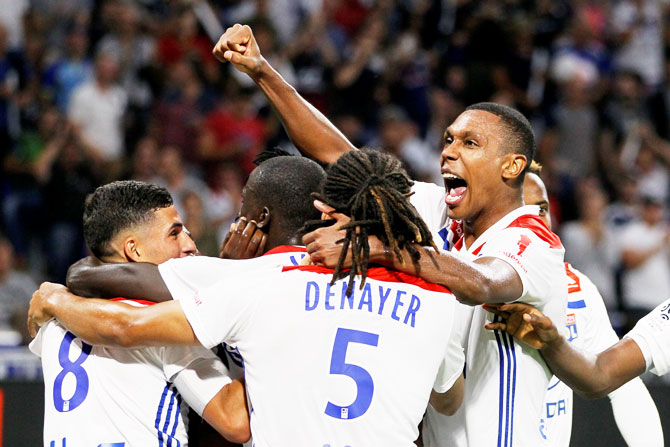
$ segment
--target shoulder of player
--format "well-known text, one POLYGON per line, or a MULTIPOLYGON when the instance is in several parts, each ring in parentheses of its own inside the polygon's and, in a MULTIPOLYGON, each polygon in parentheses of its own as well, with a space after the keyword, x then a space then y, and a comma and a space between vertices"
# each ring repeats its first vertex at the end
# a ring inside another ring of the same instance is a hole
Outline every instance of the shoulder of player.
POLYGON ((541 241, 546 245, 553 249, 563 249, 563 247, 559 236, 552 232, 546 225, 539 216, 530 214, 524 214, 517 217, 504 228, 500 231, 507 233, 513 233, 523 235, 525 235, 535 241, 541 241))
MULTIPOLYGON (((404 273, 388 269, 381 266, 369 267, 366 278, 382 282, 399 283, 416 286, 425 290, 441 293, 451 293, 448 288, 441 285, 428 282, 419 277, 404 273)), ((300 265, 298 266, 286 266, 281 269, 283 273, 296 271, 332 275, 333 270, 328 268, 314 265, 300 265)))

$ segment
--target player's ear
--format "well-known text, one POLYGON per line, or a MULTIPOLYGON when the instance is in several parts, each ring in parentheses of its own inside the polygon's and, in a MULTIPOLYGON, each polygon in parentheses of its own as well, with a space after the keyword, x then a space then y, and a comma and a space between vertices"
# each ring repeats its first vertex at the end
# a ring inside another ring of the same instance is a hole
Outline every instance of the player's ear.
POLYGON ((502 166, 502 177, 506 180, 510 180, 519 177, 524 170, 527 165, 527 160, 525 156, 521 154, 517 153, 511 153, 513 154, 508 154, 502 166))
POLYGON ((267 207, 263 207, 263 208, 260 215, 259 216, 257 224, 257 228, 261 228, 265 227, 269 224, 271 216, 269 209, 267 207))
POLYGON ((136 262, 140 262, 142 256, 141 249, 137 241, 134 237, 130 236, 124 240, 123 246, 124 256, 130 261, 136 262))

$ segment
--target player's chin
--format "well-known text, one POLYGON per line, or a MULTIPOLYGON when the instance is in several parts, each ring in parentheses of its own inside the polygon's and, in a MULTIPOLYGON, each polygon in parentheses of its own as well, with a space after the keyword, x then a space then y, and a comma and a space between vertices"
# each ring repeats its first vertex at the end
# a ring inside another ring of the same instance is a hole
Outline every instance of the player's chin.
POLYGON ((468 207, 462 202, 456 205, 447 205, 447 215, 450 219, 457 220, 463 220, 467 218, 468 214, 468 207))

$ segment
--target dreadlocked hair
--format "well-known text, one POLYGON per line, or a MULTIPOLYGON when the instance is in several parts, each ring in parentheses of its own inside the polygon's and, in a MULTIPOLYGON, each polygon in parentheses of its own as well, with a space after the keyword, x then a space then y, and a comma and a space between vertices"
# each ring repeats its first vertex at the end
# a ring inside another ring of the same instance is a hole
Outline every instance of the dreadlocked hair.
POLYGON ((333 207, 335 211, 345 214, 351 218, 351 222, 341 228, 346 231, 345 237, 340 241, 343 245, 333 276, 331 284, 338 279, 349 276, 347 296, 352 294, 355 275, 361 274, 362 278, 361 289, 364 285, 368 269, 370 251, 367 237, 373 235, 378 237, 392 252, 400 262, 404 264, 402 249, 406 248, 414 260, 420 259, 420 253, 414 245, 431 246, 437 250, 430 231, 408 199, 411 194, 412 181, 408 176, 398 159, 390 155, 371 149, 348 151, 342 156, 328 169, 325 183, 321 194, 313 194, 316 198, 333 207), (352 264, 350 271, 343 271, 342 266, 350 247, 351 248, 352 264))

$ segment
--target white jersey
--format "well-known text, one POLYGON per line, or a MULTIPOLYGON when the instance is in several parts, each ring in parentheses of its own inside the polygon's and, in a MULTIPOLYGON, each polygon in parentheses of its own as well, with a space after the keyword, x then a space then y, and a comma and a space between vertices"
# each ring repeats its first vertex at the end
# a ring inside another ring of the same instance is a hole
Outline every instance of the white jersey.
POLYGON ((639 321, 636 325, 625 337, 634 340, 640 348, 644 356, 646 364, 646 370, 660 376, 670 372, 670 299, 667 299, 639 321))
POLYGON ((239 271, 209 289, 185 293, 188 288, 174 286, 179 280, 166 278, 167 270, 161 272, 174 298, 179 300, 186 316, 200 342, 206 346, 214 346, 224 341, 238 348, 244 360, 247 389, 252 403, 251 428, 255 445, 259 447, 272 445, 364 447, 374 445, 410 447, 418 436, 418 425, 426 408, 431 388, 442 393, 450 389, 463 370, 464 354, 454 328, 456 301, 443 287, 430 284, 418 278, 375 267, 368 270, 368 278, 362 291, 357 278, 351 297, 346 296, 346 279, 329 286, 332 271, 316 266, 298 266, 282 268, 266 268, 243 273, 239 271), (400 356, 407 360, 407 367, 397 368, 400 356))
POLYGON ((411 189, 412 193, 410 197, 410 202, 415 208, 430 230, 437 247, 448 251, 453 245, 451 238, 447 238, 447 233, 448 228, 444 228, 447 221, 448 221, 446 204, 444 200, 445 196, 445 188, 432 183, 428 183, 415 181, 411 189))
MULTIPOLYGON (((497 321, 498 317, 479 306, 474 308, 466 355, 464 417, 467 442, 472 446, 539 446, 542 440, 536 425, 530 421, 539 421, 542 413, 545 392, 551 373, 538 351, 519 344, 504 331, 489 331, 484 328, 485 323, 497 321)), ((562 321, 565 316, 567 293, 567 284, 563 261, 564 251, 559 238, 549 230, 538 216, 539 208, 531 205, 518 208, 487 229, 470 247, 466 247, 461 239, 451 251, 471 261, 481 257, 494 257, 505 261, 516 270, 523 284, 523 293, 517 300, 535 306, 555 321, 562 321)))
POLYGON ((41 357, 44 376, 45 394, 44 446, 86 447, 109 446, 118 447, 188 445, 187 424, 188 405, 201 414, 207 404, 230 380, 225 367, 211 351, 202 347, 171 347, 132 349, 109 348, 87 345, 54 320, 42 327, 30 346, 31 351, 41 357))
MULTIPOLYGON (((603 300, 594 284, 582 273, 569 264, 565 262, 565 270, 568 280, 568 293, 567 314, 565 321, 569 341, 578 349, 595 353, 600 353, 620 340, 611 325, 603 300)), ((550 380, 546 395, 542 418, 540 422, 540 432, 547 445, 568 447, 570 441, 573 412, 573 393, 571 388, 554 376, 550 380)))

